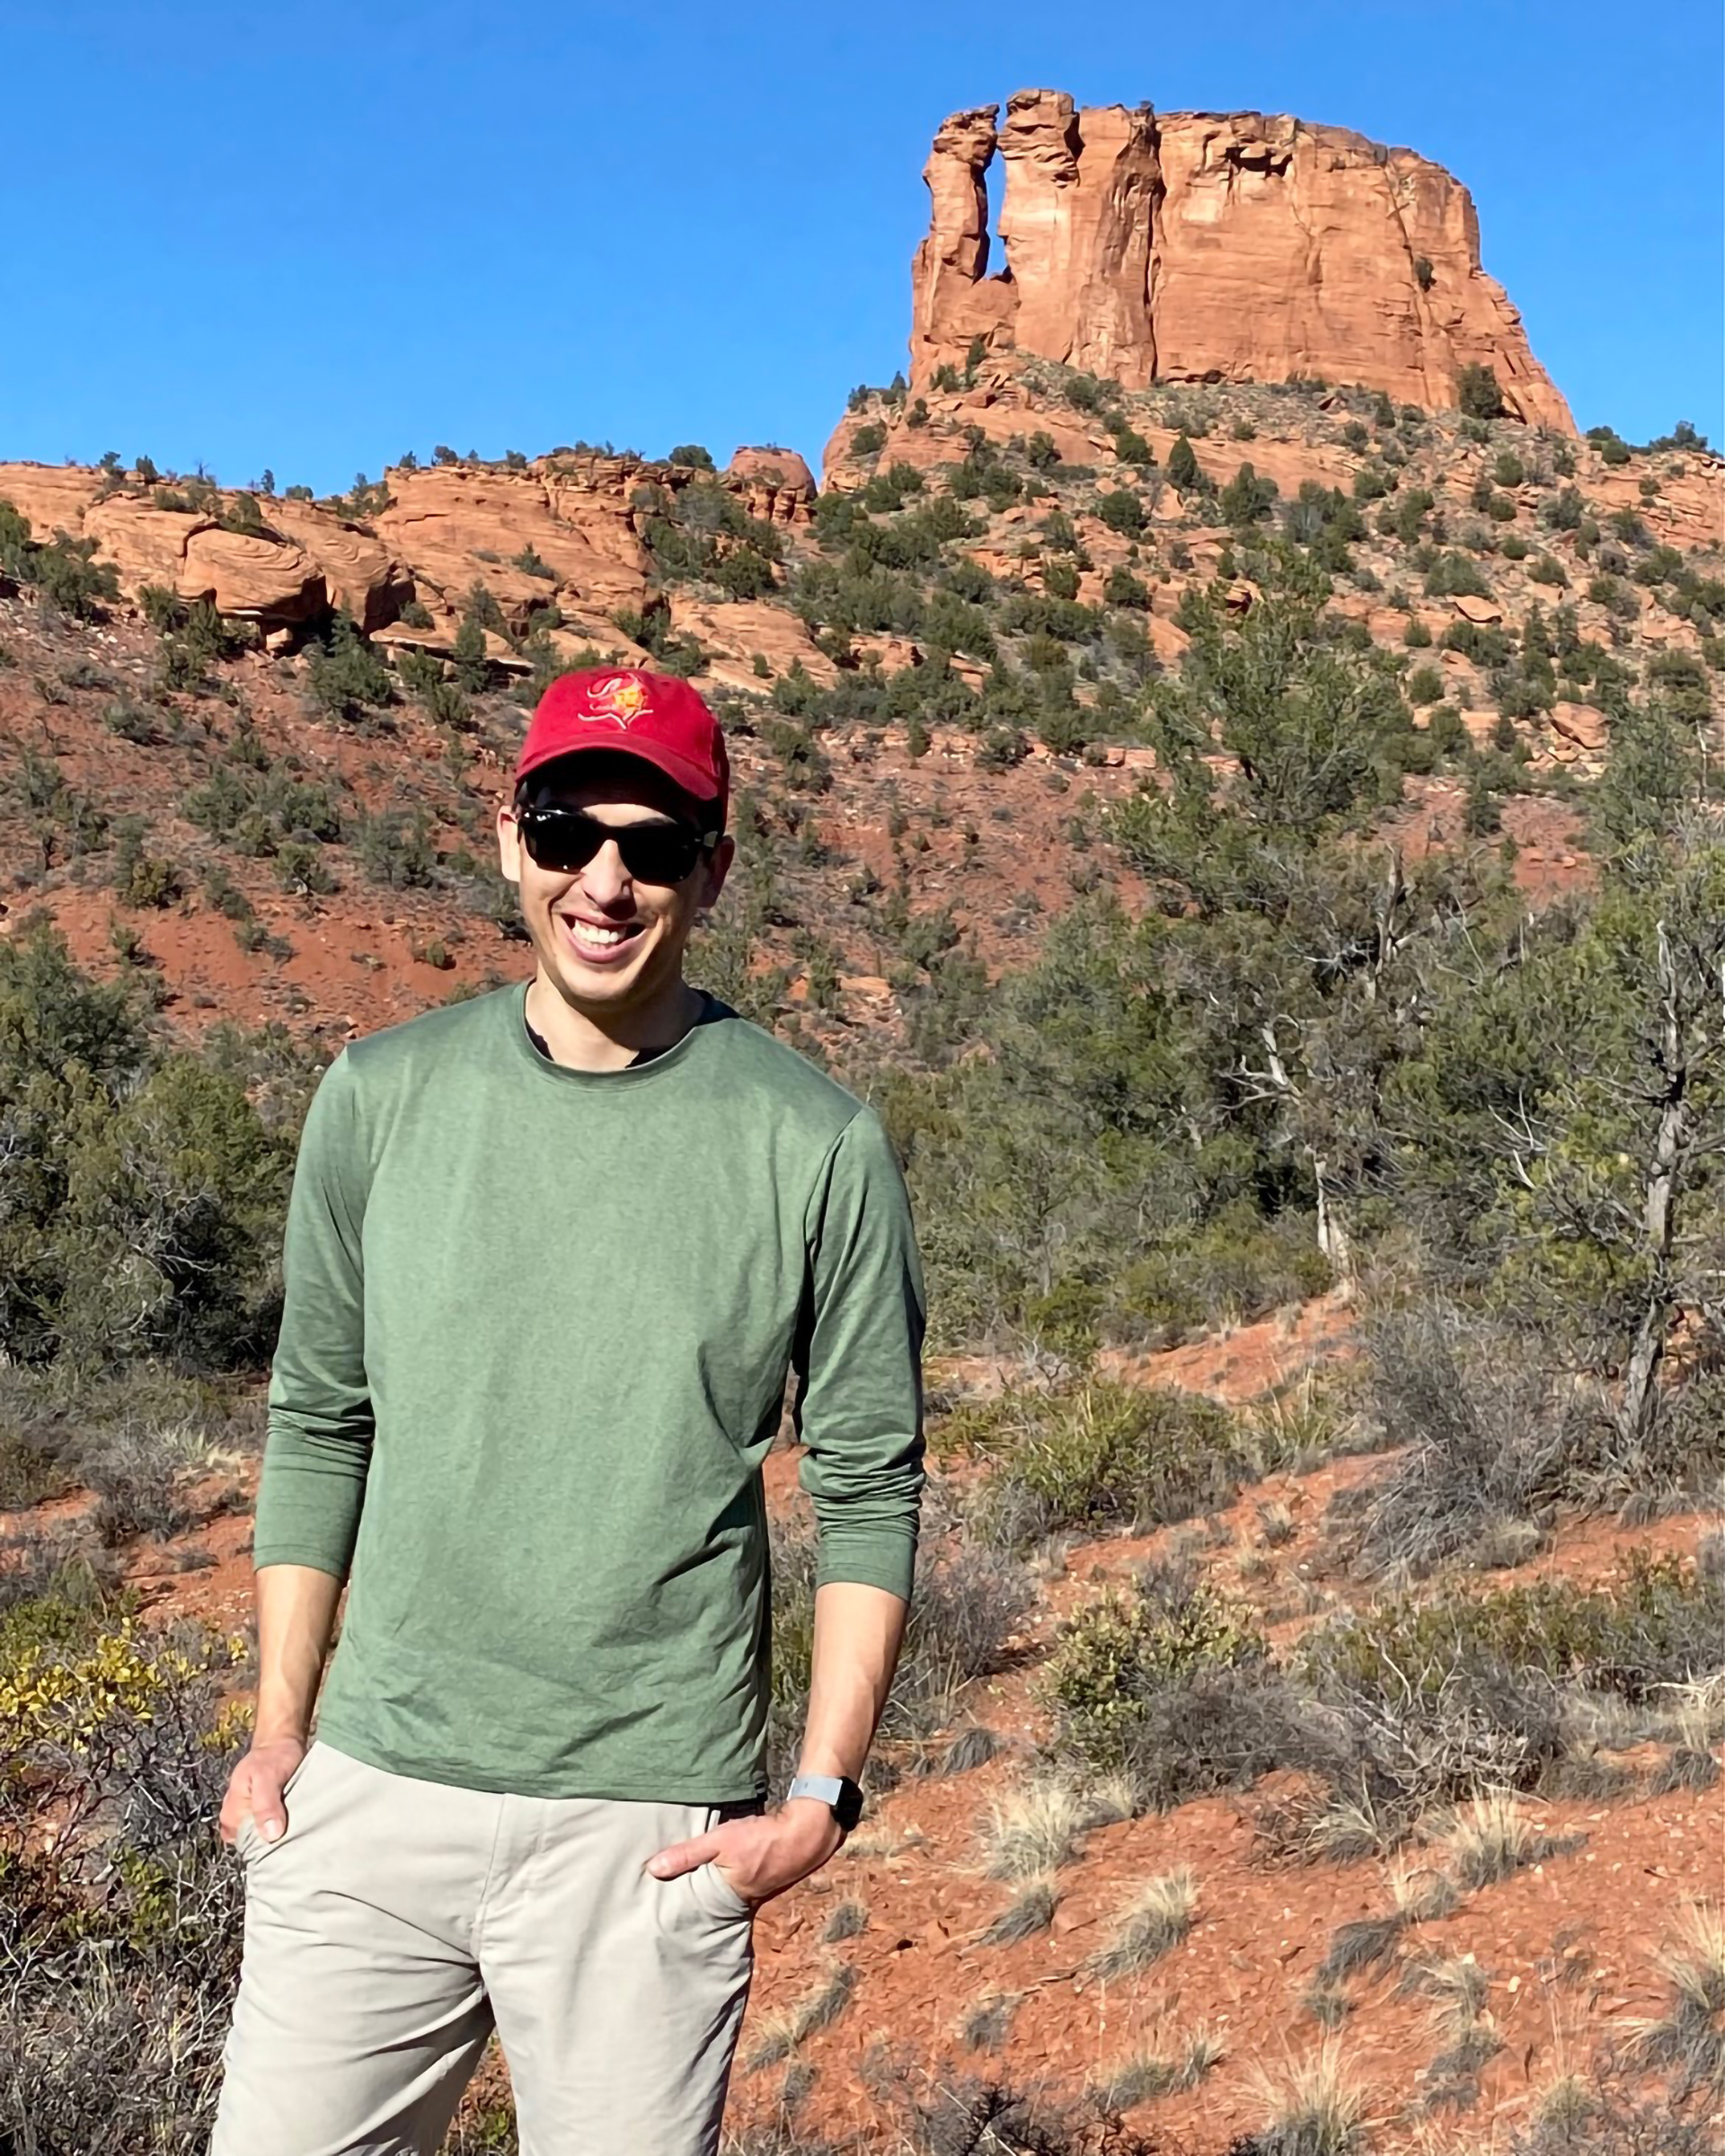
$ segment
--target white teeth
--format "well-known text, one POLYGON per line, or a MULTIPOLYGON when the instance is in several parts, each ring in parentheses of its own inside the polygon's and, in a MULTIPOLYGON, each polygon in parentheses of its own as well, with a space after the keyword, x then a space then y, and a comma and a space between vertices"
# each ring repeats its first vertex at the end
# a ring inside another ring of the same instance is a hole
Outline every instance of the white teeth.
POLYGON ((582 922, 572 920, 568 924, 576 941, 601 949, 613 947, 624 940, 624 932, 620 929, 601 929, 582 922))

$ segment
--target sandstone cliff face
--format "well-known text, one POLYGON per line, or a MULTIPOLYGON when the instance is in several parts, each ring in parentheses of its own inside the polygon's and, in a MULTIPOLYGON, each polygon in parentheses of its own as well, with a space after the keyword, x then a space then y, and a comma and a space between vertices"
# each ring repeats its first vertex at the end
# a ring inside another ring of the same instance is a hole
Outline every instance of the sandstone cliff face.
POLYGON ((0 497, 18 508, 41 540, 58 533, 95 542, 98 558, 114 565, 122 593, 134 601, 144 586, 158 586, 189 602, 208 598, 221 612, 277 626, 305 623, 339 605, 367 631, 392 618, 412 589, 406 575, 385 546, 326 509, 288 500, 270 502, 262 532, 235 531, 204 511, 156 508, 149 496, 114 489, 100 473, 82 468, 0 463, 0 497))
MULTIPOLYGON (((60 534, 94 542, 98 560, 113 564, 123 596, 135 602, 144 586, 163 587, 187 601, 208 597, 224 614, 249 617, 286 637, 338 607, 389 645, 448 650, 474 585, 483 584, 512 629, 526 629, 534 612, 554 603, 564 622, 553 644, 571 652, 594 648, 626 659, 644 655, 617 630, 614 615, 648 604, 652 562, 640 533, 643 482, 676 490, 703 475, 686 467, 646 465, 635 456, 560 450, 521 468, 462 463, 387 472, 385 506, 362 526, 329 506, 276 497, 250 505, 259 529, 236 529, 223 518, 242 498, 227 492, 198 509, 157 507, 155 490, 85 468, 0 463, 0 498, 19 508, 40 540, 60 534), (430 617, 411 627, 399 619, 411 600, 430 617)), ((784 448, 743 446, 720 480, 754 517, 790 526, 809 522, 816 485, 803 457, 784 448)), ((509 664, 509 645, 498 639, 494 657, 509 664)))
POLYGON ((1282 381, 1300 375, 1364 385, 1431 409, 1454 406, 1457 373, 1471 363, 1491 367, 1516 416, 1573 434, 1568 406, 1531 353, 1517 310, 1481 266, 1477 217, 1468 191, 1442 168, 1404 149, 1385 149, 1346 130, 1249 113, 1154 115, 1147 107, 1076 110, 1066 93, 1035 91, 1013 96, 998 133, 994 107, 957 113, 938 130, 924 177, 931 193, 932 225, 915 259, 912 373, 920 386, 944 363, 960 365, 978 335, 992 350, 1031 353, 1142 388, 1153 380, 1282 381), (1006 168, 1000 229, 1006 265, 989 277, 985 173, 997 148, 1006 168))

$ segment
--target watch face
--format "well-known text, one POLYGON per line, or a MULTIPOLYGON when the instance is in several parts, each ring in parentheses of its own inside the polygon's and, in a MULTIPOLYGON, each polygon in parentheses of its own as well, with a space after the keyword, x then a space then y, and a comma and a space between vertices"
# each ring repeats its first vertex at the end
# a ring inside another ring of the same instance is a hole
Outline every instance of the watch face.
POLYGON ((847 1833, 854 1828, 861 1816, 863 1804, 862 1791, 857 1784, 847 1778, 841 1780, 839 1796, 831 1807, 838 1823, 847 1833))

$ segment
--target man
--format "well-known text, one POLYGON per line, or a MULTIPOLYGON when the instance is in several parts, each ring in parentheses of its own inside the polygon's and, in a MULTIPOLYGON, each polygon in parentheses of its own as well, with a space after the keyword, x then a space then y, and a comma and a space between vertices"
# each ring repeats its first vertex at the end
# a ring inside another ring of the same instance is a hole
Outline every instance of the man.
POLYGON ((535 711, 497 835, 537 960, 532 982, 433 1012, 347 1048, 325 1074, 306 1120, 288 1217, 286 1291, 255 1536, 261 1671, 254 1737, 220 1814, 248 1871, 243 1966, 213 2146, 216 2156, 333 2156, 435 2151, 493 2026, 509 2061, 525 2156, 692 2156, 713 2150, 749 1977, 751 1912, 830 1859, 857 1812, 856 1783, 892 1675, 911 1584, 920 1481, 921 1279, 901 1178, 877 1118, 824 1074, 683 979, 686 942, 732 862, 721 731, 686 683, 639 671, 564 676, 535 711), (813 1672, 799 1777, 777 1809, 764 1808, 768 1587, 761 1468, 794 1369, 805 1488, 820 1532, 813 1672), (317 1693, 343 1580, 349 1605, 321 1701, 317 1693))

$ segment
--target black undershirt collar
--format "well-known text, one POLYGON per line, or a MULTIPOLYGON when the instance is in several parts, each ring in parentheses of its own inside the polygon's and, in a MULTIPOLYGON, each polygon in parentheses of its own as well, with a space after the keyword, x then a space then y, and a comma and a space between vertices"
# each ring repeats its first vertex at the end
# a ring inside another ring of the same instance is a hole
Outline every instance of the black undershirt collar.
MULTIPOLYGON (((530 1019, 526 1018, 524 1012, 524 1021, 528 1038, 534 1048, 548 1061, 553 1061, 546 1040, 534 1027, 530 1019)), ((667 1051, 662 1047, 645 1047, 635 1052, 626 1068, 650 1062, 667 1051)))

